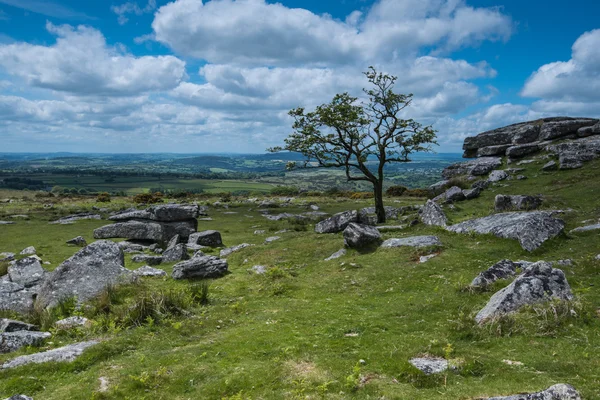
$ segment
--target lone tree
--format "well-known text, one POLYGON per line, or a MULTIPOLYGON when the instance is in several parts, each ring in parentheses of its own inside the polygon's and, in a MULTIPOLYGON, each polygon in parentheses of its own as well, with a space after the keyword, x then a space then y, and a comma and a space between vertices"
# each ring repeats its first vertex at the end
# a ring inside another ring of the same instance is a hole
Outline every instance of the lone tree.
MULTIPOLYGON (((347 93, 337 94, 330 103, 318 106, 313 112, 305 112, 304 108, 293 109, 288 114, 294 118, 293 132, 285 141, 285 146, 272 148, 268 150, 272 152, 287 151, 298 152, 306 157, 303 167, 324 168, 333 167, 344 168, 348 181, 367 181, 372 183, 378 224, 386 221, 383 198, 384 167, 390 162, 410 162, 409 155, 415 152, 430 152, 432 144, 436 144, 436 131, 413 120, 400 118, 400 113, 411 104, 413 95, 397 94, 393 90, 397 77, 377 72, 373 66, 364 74, 373 88, 363 89, 369 100, 365 104, 347 93), (373 167, 369 168, 369 161, 373 167)), ((289 163, 288 168, 296 168, 296 163, 289 163)))

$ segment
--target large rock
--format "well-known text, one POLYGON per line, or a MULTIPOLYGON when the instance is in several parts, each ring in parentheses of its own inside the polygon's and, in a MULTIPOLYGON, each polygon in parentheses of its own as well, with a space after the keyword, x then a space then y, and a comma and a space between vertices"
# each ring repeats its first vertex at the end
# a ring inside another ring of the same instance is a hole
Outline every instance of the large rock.
POLYGON ((37 346, 43 343, 44 340, 53 336, 47 332, 25 331, 16 331, 14 332, 6 332, 0 334, 0 353, 7 353, 15 351, 22 347, 31 346, 37 346))
POLYGON ((505 151, 512 146, 509 144, 504 145, 497 145, 484 147, 477 149, 476 153, 477 157, 494 156, 498 156, 498 155, 502 156, 507 152, 505 151))
POLYGON ((527 155, 532 154, 538 152, 542 148, 543 144, 539 142, 534 143, 524 144, 509 147, 506 151, 506 155, 512 159, 521 158, 527 155))
POLYGON ((199 206, 195 205, 169 204, 159 205, 150 207, 144 210, 128 210, 125 212, 113 215, 108 219, 115 221, 120 221, 144 219, 162 222, 168 222, 185 221, 195 219, 199 216, 200 210, 199 206))
POLYGON ((561 170, 568 169, 573 169, 582 167, 583 163, 600 157, 600 137, 596 136, 575 140, 566 141, 562 143, 549 145, 544 148, 549 152, 556 153, 559 157, 559 166, 561 170))
POLYGON ((172 275, 173 279, 208 278, 213 278, 222 276, 228 271, 228 265, 226 260, 213 256, 194 256, 192 259, 180 262, 173 267, 172 275))
POLYGON ((495 198, 495 212, 501 212, 513 210, 527 210, 527 211, 536 209, 540 207, 542 203, 542 199, 541 196, 519 195, 497 195, 495 198))
POLYGON ((134 220, 130 220, 125 222, 119 222, 111 225, 107 225, 94 230, 94 238, 98 239, 117 238, 123 238, 135 240, 145 240, 163 243, 168 242, 173 236, 178 235, 187 240, 192 233, 196 232, 197 224, 197 220, 191 220, 171 222, 162 222, 134 220))
POLYGON ((529 305, 549 300, 554 298, 562 300, 570 300, 573 298, 570 287, 562 270, 558 269, 553 269, 551 264, 543 261, 540 261, 527 268, 524 273, 515 279, 511 284, 494 294, 486 305, 476 316, 475 320, 480 324, 516 311, 525 305, 529 305))
POLYGON ((148 265, 160 265, 163 261, 163 257, 161 256, 153 256, 142 254, 137 254, 132 257, 132 262, 139 263, 144 263, 148 265))
POLYGON ((560 121, 545 122, 541 129, 539 137, 540 140, 551 140, 561 138, 565 136, 576 134, 580 128, 595 125, 599 120, 583 118, 581 119, 572 119, 560 121))
POLYGON ((176 244, 176 245, 165 250, 162 254, 162 262, 168 263, 173 262, 185 260, 189 259, 189 254, 188 256, 187 248, 185 244, 176 244))
POLYGON ((2 365, 2 369, 9 369, 33 363, 60 362, 72 362, 83 353, 86 349, 100 343, 96 341, 88 341, 69 345, 44 352, 21 356, 6 362, 2 365))
POLYGON ((366 247, 379 243, 381 236, 380 232, 373 226, 355 223, 350 223, 343 232, 344 240, 345 245, 351 248, 356 248, 358 249, 366 247))
POLYGON ((213 247, 219 247, 223 245, 222 238, 220 232, 213 230, 206 230, 208 231, 199 232, 191 234, 189 238, 188 243, 204 246, 213 247))
POLYGON ((454 164, 447 167, 443 170, 442 175, 445 179, 449 179, 453 177, 464 175, 480 176, 486 174, 502 165, 502 159, 499 157, 482 157, 472 160, 454 164))
POLYGON ((426 375, 429 375, 441 373, 447 370, 449 366, 448 360, 442 358, 432 357, 416 357, 418 358, 413 358, 408 362, 413 366, 421 371, 426 375))
POLYGON ((509 176, 507 172, 502 170, 495 170, 490 173, 490 174, 488 178, 488 182, 492 182, 493 183, 501 181, 507 179, 509 176))
POLYGON ((0 333, 6 332, 27 331, 37 331, 38 327, 34 325, 19 321, 10 319, 2 318, 0 321, 0 333))
POLYGON ((456 186, 454 186, 450 188, 444 193, 444 195, 446 202, 452 202, 461 201, 465 200, 465 195, 460 187, 456 186))
MULTIPOLYGON (((376 211, 375 207, 367 207, 362 209, 358 213, 358 223, 368 225, 377 225, 377 218, 376 211)), ((398 209, 390 206, 384 206, 385 214, 387 219, 397 219, 398 215, 398 209)))
POLYGON ((442 244, 438 237, 434 236, 413 236, 415 237, 398 238, 394 238, 384 241, 381 247, 386 248, 405 247, 403 246, 412 247, 420 247, 437 246, 441 246, 442 244))
POLYGON ((20 260, 14 261, 11 264, 8 268, 8 275, 11 281, 27 287, 31 287, 39 284, 46 274, 39 260, 33 257, 27 257, 20 260))
POLYGON ((347 211, 336 214, 331 217, 320 222, 316 224, 315 228, 315 232, 320 233, 335 233, 343 231, 350 223, 354 222, 358 222, 358 214, 356 210, 350 210, 352 211, 347 211))
POLYGON ((481 218, 470 220, 447 227, 447 230, 458 233, 467 233, 492 234, 498 237, 518 240, 522 247, 528 251, 532 251, 540 247, 543 242, 558 235, 563 232, 565 224, 562 220, 555 218, 548 212, 535 211, 533 212, 513 212, 496 214, 481 218))
POLYGON ((448 221, 446 216, 442 209, 438 204, 431 200, 428 200, 424 207, 422 209, 420 213, 420 218, 423 223, 430 226, 441 226, 445 227, 448 221))
POLYGON ((543 391, 533 393, 521 394, 506 396, 502 396, 483 399, 481 400, 582 400, 581 396, 573 386, 566 384, 556 384, 543 391))
POLYGON ((493 265, 486 270, 482 272, 471 282, 470 286, 475 287, 485 287, 492 284, 496 281, 501 279, 505 279, 516 275, 517 269, 521 266, 519 264, 507 259, 498 262, 493 265))
POLYGON ((96 296, 108 286, 130 281, 132 277, 132 273, 124 267, 124 253, 118 245, 109 241, 97 241, 83 248, 56 268, 44 281, 38 295, 37 300, 42 307, 53 307, 63 299, 75 297, 79 303, 89 300, 96 296))
POLYGON ((0 280, 0 310, 14 311, 21 314, 25 314, 31 311, 33 308, 34 298, 37 292, 25 288, 24 286, 10 281, 0 280))

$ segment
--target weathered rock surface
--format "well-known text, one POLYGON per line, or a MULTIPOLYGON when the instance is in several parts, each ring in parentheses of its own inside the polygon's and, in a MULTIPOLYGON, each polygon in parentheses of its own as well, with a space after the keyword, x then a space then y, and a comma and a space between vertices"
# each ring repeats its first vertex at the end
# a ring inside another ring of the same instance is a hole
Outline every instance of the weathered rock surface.
POLYGON ((542 168, 543 171, 553 171, 558 169, 558 164, 554 161, 552 160, 545 164, 542 168))
POLYGON ((501 181, 507 179, 509 176, 507 172, 502 170, 495 170, 490 173, 490 174, 488 178, 488 181, 493 183, 501 181))
POLYGON ((404 247, 402 246, 415 247, 442 246, 442 244, 438 237, 434 236, 413 236, 415 237, 398 238, 394 238, 384 241, 381 247, 385 248, 404 247))
POLYGON ((191 234, 189 238, 188 243, 204 246, 213 247, 219 247, 223 245, 222 238, 220 232, 213 230, 204 231, 191 234))
POLYGON ((55 326, 60 329, 64 330, 75 329, 73 328, 84 327, 90 325, 91 323, 87 318, 79 316, 72 316, 55 322, 55 326))
POLYGON ((130 281, 133 274, 124 267, 124 254, 118 245, 109 241, 97 241, 83 248, 56 268, 44 281, 38 295, 37 300, 42 307, 53 307, 62 299, 74 297, 80 302, 86 301, 96 296, 107 286, 130 281))
POLYGON ((34 300, 35 292, 27 289, 22 285, 8 281, 0 280, 0 310, 8 310, 23 314, 27 313, 32 310, 34 300))
POLYGON ((358 222, 358 214, 356 210, 350 210, 352 211, 347 211, 336 214, 331 217, 320 222, 316 224, 315 228, 315 232, 320 233, 335 233, 343 231, 350 223, 354 222, 358 222))
POLYGON ((576 140, 566 141, 562 143, 549 145, 545 147, 546 150, 557 154, 559 158, 559 167, 561 170, 568 169, 574 169, 582 167, 585 161, 586 162, 600 157, 600 136, 594 136, 576 140))
POLYGON ((528 211, 536 209, 540 207, 543 201, 541 196, 517 195, 497 195, 495 198, 495 212, 501 212, 513 210, 524 210, 528 211))
POLYGON ((160 265, 163 261, 163 257, 161 256, 152 256, 141 254, 137 255, 132 256, 132 262, 139 263, 145 263, 149 265, 160 265))
POLYGON ((573 386, 565 384, 556 384, 543 391, 533 393, 494 397, 482 400, 582 400, 581 396, 573 386))
POLYGON ((430 226, 440 226, 445 227, 448 221, 446 216, 442 209, 438 204, 431 200, 428 200, 424 207, 422 209, 420 213, 420 218, 423 223, 430 226))
POLYGON ((560 121, 553 121, 544 123, 541 128, 540 133, 539 140, 551 140, 577 133, 580 128, 595 125, 599 120, 582 118, 583 119, 571 119, 560 121))
POLYGON ((343 232, 344 240, 345 245, 351 248, 361 249, 378 243, 381 239, 381 233, 373 226, 356 223, 350 223, 343 232))
POLYGON ((341 257, 347 254, 347 250, 344 248, 343 248, 332 254, 332 255, 325 259, 325 261, 329 261, 340 258, 341 257))
POLYGON ((9 398, 5 399, 6 400, 32 400, 34 399, 30 397, 25 395, 19 394, 15 395, 14 395, 9 398))
POLYGON ((444 179, 444 180, 437 182, 436 183, 429 186, 429 191, 435 196, 441 194, 450 182, 448 179, 444 179))
POLYGON ((7 362, 2 365, 2 369, 9 369, 33 363, 60 362, 72 362, 83 353, 86 349, 100 343, 96 341, 87 341, 78 343, 47 351, 39 353, 21 356, 7 362))
POLYGON ((167 274, 166 272, 160 269, 154 268, 150 266, 146 265, 146 266, 141 267, 133 271, 133 274, 137 276, 151 277, 158 276, 166 276, 167 274))
POLYGON ((276 241, 280 240, 282 238, 279 236, 271 236, 266 238, 264 243, 267 244, 269 244, 276 241))
POLYGON ((535 211, 533 212, 513 212, 496 214, 481 218, 470 220, 447 227, 447 230, 458 233, 468 233, 472 232, 482 234, 492 234, 498 237, 518 240, 522 247, 528 251, 533 251, 542 245, 545 241, 558 235, 563 232, 565 224, 562 220, 555 218, 548 212, 535 211))
POLYGON ((37 331, 38 327, 34 325, 19 321, 10 319, 2 318, 0 321, 0 333, 6 332, 27 331, 37 331))
POLYGON ((456 186, 452 186, 454 187, 449 188, 444 194, 446 202, 452 202, 461 201, 465 200, 465 196, 461 188, 456 186))
POLYGON ((224 258, 235 252, 236 252, 248 247, 255 246, 247 243, 243 243, 238 245, 223 249, 220 252, 220 257, 224 258))
POLYGON ((570 287, 562 270, 558 269, 553 269, 551 264, 543 261, 540 261, 527 268, 524 273, 517 277, 511 284, 494 294, 484 308, 479 312, 475 318, 476 322, 481 324, 490 320, 516 311, 523 306, 545 301, 547 301, 553 298, 564 300, 568 300, 572 299, 572 295, 570 287))
POLYGON ((71 215, 69 216, 63 217, 55 221, 51 222, 51 224, 70 224, 74 222, 79 220, 83 220, 94 219, 99 220, 102 218, 101 215, 93 213, 87 212, 83 212, 85 213, 80 213, 71 215))
MULTIPOLYGON (((357 222, 361 224, 368 225, 377 225, 377 218, 376 211, 375 207, 367 207, 358 211, 358 218, 357 222)), ((389 206, 384 206, 385 214, 387 219, 397 219, 398 214, 399 210, 396 208, 389 206)))
POLYGON ((570 233, 578 233, 591 231, 600 230, 600 223, 598 224, 588 225, 586 226, 578 227, 570 231, 570 233))
POLYGON ((24 286, 25 287, 31 287, 40 283, 45 276, 45 272, 40 262, 35 257, 28 257, 15 261, 14 260, 8 268, 8 275, 11 281, 24 286))
POLYGON ((214 256, 202 256, 196 257, 195 255, 192 259, 180 262, 173 267, 172 275, 173 279, 208 278, 220 277, 226 273, 228 269, 227 261, 214 256))
POLYGON ((0 262, 10 261, 14 260, 16 254, 8 252, 3 252, 1 253, 0 254, 0 262))
POLYGON ((82 247, 87 245, 87 241, 81 236, 78 236, 74 238, 69 240, 65 243, 70 244, 71 244, 82 247))
POLYGON ((39 345, 46 339, 52 336, 49 332, 25 331, 16 331, 14 332, 6 332, 0 334, 0 353, 7 353, 15 351, 22 347, 39 345))
POLYGON ((443 372, 447 370, 449 365, 447 360, 442 358, 426 357, 421 357, 419 358, 414 358, 409 361, 413 366, 420 370, 427 375, 435 374, 443 372))
POLYGON ((20 252, 20 255, 34 255, 36 254, 36 250, 35 247, 31 246, 28 247, 24 249, 20 252))
POLYGON ((177 244, 165 250, 162 254, 162 262, 168 263, 173 262, 185 260, 189 259, 189 254, 188 256, 187 248, 185 244, 177 244))
POLYGON ((479 187, 475 187, 471 189, 467 189, 463 190, 463 194, 466 200, 471 200, 476 198, 479 197, 483 189, 479 187))
POLYGON ((492 284, 496 281, 501 279, 505 279, 516 275, 517 269, 521 266, 519 264, 507 259, 499 261, 486 270, 482 272, 471 282, 470 286, 475 287, 485 287, 492 284))
POLYGON ((501 157, 482 157, 471 160, 451 165, 447 167, 443 170, 442 175, 446 180, 456 176, 465 175, 479 176, 488 174, 491 171, 501 166, 502 162, 501 157))
POLYGON ((150 207, 144 210, 129 210, 113 215, 108 219, 115 221, 135 220, 142 219, 163 222, 183 221, 195 219, 200 215, 200 208, 196 205, 170 204, 163 205, 158 205, 150 207))

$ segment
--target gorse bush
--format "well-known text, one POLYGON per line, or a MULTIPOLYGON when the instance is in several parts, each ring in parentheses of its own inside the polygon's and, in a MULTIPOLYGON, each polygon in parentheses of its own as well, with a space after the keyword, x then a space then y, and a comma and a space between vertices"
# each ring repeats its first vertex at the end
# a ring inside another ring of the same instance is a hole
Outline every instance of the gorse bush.
POLYGON ((99 202, 105 203, 111 201, 111 197, 109 193, 105 192, 104 192, 97 194, 96 201, 99 202))
POLYGON ((389 187, 386 191, 386 195, 390 196, 394 196, 398 197, 403 195, 408 189, 408 188, 404 186, 399 185, 397 186, 393 186, 389 187))
POLYGON ((271 189, 270 193, 271 195, 282 196, 294 196, 299 195, 300 191, 297 187, 287 186, 278 186, 271 189))
POLYGON ((407 189, 404 193, 405 196, 414 197, 419 197, 426 198, 430 197, 430 192, 426 189, 407 189))
POLYGON ((133 202, 139 204, 154 204, 158 203, 163 202, 163 197, 162 193, 158 192, 156 193, 144 193, 138 194, 133 197, 133 202))

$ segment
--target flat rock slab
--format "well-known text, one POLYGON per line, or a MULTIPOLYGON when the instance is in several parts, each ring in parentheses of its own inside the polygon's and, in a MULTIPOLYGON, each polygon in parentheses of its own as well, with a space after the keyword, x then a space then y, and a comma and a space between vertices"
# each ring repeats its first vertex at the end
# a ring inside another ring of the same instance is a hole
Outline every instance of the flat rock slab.
POLYGON ((526 268, 525 272, 519 276, 509 285, 494 294, 484 308, 475 317, 476 322, 481 324, 516 311, 525 305, 529 305, 546 301, 553 299, 568 300, 573 298, 570 287, 562 270, 553 268, 549 262, 540 261, 526 268))
POLYGON ((408 361, 415 367, 420 370, 427 375, 435 374, 443 372, 448 369, 448 360, 441 358, 435 358, 424 357, 420 358, 414 358, 408 361))
POLYGON ((141 267, 133 271, 133 274, 136 276, 152 277, 159 276, 166 276, 167 274, 164 270, 158 269, 147 265, 142 267, 141 267))
POLYGON ((508 396, 502 396, 483 399, 481 400, 582 400, 581 396, 573 386, 566 384, 556 384, 547 389, 546 390, 534 393, 512 395, 508 396))
POLYGON ((345 245, 351 248, 364 248, 379 243, 381 239, 381 234, 375 227, 368 225, 356 223, 350 223, 343 232, 344 240, 345 245))
POLYGON ((224 258, 235 252, 236 252, 248 247, 255 246, 247 243, 243 243, 232 247, 226 248, 220 251, 220 257, 224 258))
POLYGON ((515 276, 517 270, 521 265, 510 260, 506 259, 498 262, 493 265, 486 270, 482 272, 471 282, 470 286, 475 287, 485 287, 491 284, 500 279, 504 279, 515 276))
POLYGON ((40 364, 38 363, 55 362, 72 362, 83 353, 86 349, 100 343, 97 341, 88 341, 86 342, 82 342, 35 354, 21 356, 7 362, 2 365, 2 369, 9 369, 33 363, 40 364))
POLYGON ((46 339, 50 338, 52 336, 49 332, 26 331, 17 331, 15 332, 7 332, 0 334, 0 353, 7 353, 16 351, 22 347, 39 345, 46 339))
POLYGON ((109 219, 115 221, 123 221, 136 219, 143 219, 155 221, 166 222, 184 221, 197 218, 200 214, 200 209, 198 205, 172 204, 166 204, 164 205, 158 205, 150 207, 144 210, 128 210, 111 216, 109 219))
POLYGON ((0 262, 9 261, 10 261, 14 260, 15 254, 13 253, 7 252, 3 252, 1 253, 0 254, 0 262))
POLYGON ((34 325, 19 321, 15 320, 2 318, 0 321, 0 332, 5 332, 28 331, 37 331, 38 327, 34 325))
POLYGON ((80 214, 76 214, 61 218, 55 221, 49 223, 52 224, 69 224, 79 220, 86 220, 93 219, 98 220, 102 219, 101 215, 92 213, 78 213, 80 214))
POLYGON ((467 233, 492 234, 500 238, 513 239, 518 240, 524 250, 532 251, 538 248, 547 240, 557 236, 563 232, 565 224, 561 219, 554 218, 550 212, 539 212, 514 212, 495 214, 485 217, 467 221, 447 227, 446 229, 452 232, 461 233, 467 233))
POLYGON ((384 241, 381 247, 386 248, 405 247, 403 246, 412 247, 420 247, 437 246, 441 246, 442 244, 439 238, 435 236, 413 236, 415 237, 399 238, 394 238, 384 241))
POLYGON ((570 233, 578 233, 591 231, 600 230, 600 224, 592 224, 594 225, 589 225, 576 228, 570 231, 570 233))
POLYGON ((200 278, 213 278, 223 276, 228 270, 228 265, 227 261, 214 256, 194 256, 192 259, 181 262, 173 266, 172 278, 177 280, 181 279, 200 278))
POLYGON ((332 254, 332 255, 325 259, 325 261, 329 261, 340 258, 341 257, 347 254, 347 250, 345 249, 341 249, 336 252, 332 254))
POLYGON ((26 289, 24 286, 13 282, 0 280, 0 310, 8 310, 23 314, 30 312, 33 308, 34 297, 36 294, 34 291, 26 289))
POLYGON ((188 243, 193 244, 204 246, 213 247, 219 247, 223 245, 222 238, 220 232, 213 230, 204 231, 191 234, 189 237, 188 243))
POLYGON ((8 268, 8 274, 11 281, 22 285, 26 287, 30 287, 38 284, 45 277, 45 271, 38 259, 31 257, 27 257, 20 260, 14 261, 11 264, 8 268))

